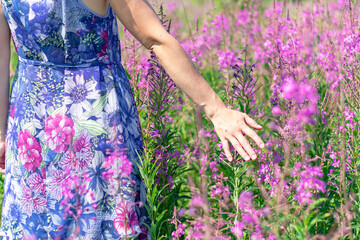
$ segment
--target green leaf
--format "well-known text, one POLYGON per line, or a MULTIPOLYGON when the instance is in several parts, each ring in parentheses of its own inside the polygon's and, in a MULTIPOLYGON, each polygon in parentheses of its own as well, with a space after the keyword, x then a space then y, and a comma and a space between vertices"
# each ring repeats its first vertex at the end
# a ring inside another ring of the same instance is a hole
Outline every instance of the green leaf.
POLYGON ((51 116, 57 115, 58 114, 65 115, 65 114, 67 110, 67 109, 66 105, 63 105, 63 106, 54 110, 51 114, 51 116))
POLYGON ((25 129, 29 130, 31 135, 35 135, 36 131, 36 129, 32 122, 29 122, 23 125, 23 129, 25 129))
POLYGON ((309 215, 305 217, 304 221, 304 225, 307 226, 308 226, 310 221, 316 214, 315 212, 311 212, 310 214, 309 212, 309 215))
POLYGON ((60 160, 61 156, 61 154, 57 154, 54 159, 54 164, 55 164, 60 160))
POLYGON ((319 214, 313 219, 312 219, 309 225, 309 228, 313 227, 316 223, 318 223, 326 221, 331 215, 330 213, 321 213, 323 214, 319 214))
POLYGON ((26 170, 24 175, 24 179, 26 179, 30 174, 30 172, 26 170))
POLYGON ((53 106, 49 106, 47 109, 47 114, 51 116, 54 110, 54 107, 53 106))
POLYGON ((39 167, 41 168, 46 165, 46 161, 42 161, 39 167))
POLYGON ((75 120, 74 119, 74 123, 77 129, 79 130, 75 135, 73 139, 77 139, 75 137, 76 135, 76 137, 80 135, 84 128, 83 126, 79 125, 77 121, 75 120))
POLYGON ((100 114, 103 110, 106 104, 107 100, 107 95, 108 94, 104 95, 95 101, 92 105, 92 111, 90 115, 93 116, 100 114))
POLYGON ((303 229, 304 228, 299 227, 301 226, 295 225, 294 228, 298 234, 297 237, 297 239, 303 239, 305 235, 303 229))
POLYGON ((108 133, 100 124, 93 120, 75 120, 77 124, 83 128, 87 129, 91 135, 96 136, 98 136, 102 134, 108 134, 108 133))
POLYGON ((124 68, 124 69, 129 80, 131 79, 131 75, 129 74, 128 70, 124 68))
POLYGON ((157 218, 156 216, 156 221, 159 222, 160 222, 160 221, 168 210, 166 209, 160 214, 158 214, 157 218))

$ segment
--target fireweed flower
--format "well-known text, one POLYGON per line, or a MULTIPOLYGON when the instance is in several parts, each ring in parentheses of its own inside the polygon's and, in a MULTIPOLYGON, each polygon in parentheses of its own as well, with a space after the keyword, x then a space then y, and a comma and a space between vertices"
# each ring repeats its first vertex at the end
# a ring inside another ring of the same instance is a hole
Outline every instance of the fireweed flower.
POLYGON ((272 114, 277 115, 282 115, 283 113, 280 107, 278 106, 276 106, 272 108, 272 114))
POLYGON ((298 182, 297 181, 296 193, 294 197, 300 204, 304 204, 307 203, 311 204, 314 200, 311 200, 312 196, 313 196, 311 191, 317 190, 318 191, 325 192, 325 183, 321 180, 317 178, 322 178, 323 174, 320 167, 316 166, 312 167, 311 165, 308 165, 303 167, 306 168, 300 172, 300 178, 298 182))
POLYGON ((182 236, 185 234, 185 230, 184 232, 186 225, 187 224, 179 224, 176 230, 172 232, 171 237, 172 235, 172 240, 176 240, 177 239, 176 237, 180 238, 182 236))
MULTIPOLYGON (((112 172, 117 176, 122 176, 120 175, 130 176, 130 175, 132 171, 132 162, 128 159, 127 155, 121 152, 115 152, 105 159, 105 162, 104 167, 109 168, 111 168, 108 170, 112 172)), ((108 175, 108 174, 104 172, 104 177, 108 175)))
POLYGON ((232 65, 237 64, 240 66, 241 64, 241 59, 240 59, 237 57, 239 53, 235 53, 233 49, 230 49, 230 51, 226 51, 219 49, 218 52, 218 70, 221 71, 228 69, 230 69, 232 65))
POLYGON ((138 219, 136 213, 132 207, 135 204, 129 202, 122 199, 121 199, 120 203, 116 208, 115 210, 117 215, 113 222, 114 226, 120 236, 121 235, 135 234, 140 231, 139 226, 138 219), (137 228, 136 230, 133 228, 137 228))
POLYGON ((233 227, 230 229, 233 234, 237 237, 241 238, 243 237, 243 233, 244 227, 245 227, 243 223, 239 221, 236 221, 233 227))
MULTIPOLYGON (((295 25, 290 15, 285 18, 282 13, 282 3, 275 2, 275 6, 268 9, 264 14, 265 18, 271 24, 263 25, 265 32, 259 32, 256 16, 257 11, 250 8, 240 10, 235 19, 237 34, 229 34, 234 42, 238 43, 245 39, 250 43, 253 39, 260 40, 255 36, 256 30, 261 36, 261 41, 255 44, 249 44, 251 51, 255 55, 254 59, 263 64, 268 63, 274 76, 267 76, 271 87, 270 99, 271 105, 270 111, 277 116, 283 114, 281 127, 276 129, 281 135, 281 139, 271 136, 271 144, 267 145, 267 152, 261 155, 258 167, 257 180, 267 185, 270 197, 276 196, 282 170, 279 164, 284 161, 283 142, 296 140, 298 144, 309 137, 302 125, 316 123, 312 118, 318 111, 323 124, 328 125, 332 124, 331 109, 317 106, 318 97, 318 82, 326 82, 331 88, 326 87, 331 94, 327 97, 332 98, 331 92, 338 87, 340 82, 352 78, 351 69, 345 69, 346 74, 342 75, 339 69, 351 66, 359 49, 358 36, 352 33, 348 23, 344 23, 344 27, 338 35, 328 28, 319 29, 317 23, 327 18, 323 9, 315 4, 309 9, 300 12, 300 21, 295 25), (342 58, 337 55, 332 44, 334 44, 336 51, 341 53, 342 58), (319 79, 306 79, 310 75, 319 79), (318 76, 315 70, 320 70, 322 74, 318 76), (314 42, 316 42, 316 51, 313 50, 314 42)), ((231 58, 231 48, 224 50, 221 44, 225 39, 221 39, 223 27, 226 33, 226 24, 222 24, 225 20, 219 15, 214 21, 206 21, 202 32, 184 44, 187 52, 191 54, 192 60, 207 64, 211 54, 215 54, 218 58, 220 65, 210 67, 226 67, 226 57, 231 58)), ((298 170, 292 177, 299 178, 300 185, 295 181, 284 182, 284 189, 278 190, 290 192, 289 185, 301 200, 307 201, 312 198, 313 191, 321 191, 323 185, 315 179, 320 179, 316 169, 310 169, 305 165, 295 163, 294 168, 298 170)), ((252 239, 277 239, 273 236, 262 234, 257 221, 256 215, 261 216, 261 212, 256 212, 250 201, 248 205, 243 203, 243 216, 247 223, 252 223, 257 230, 251 235, 252 239)), ((202 159, 199 161, 202 174, 206 172, 206 164, 209 164, 212 171, 212 180, 217 178, 217 162, 211 157, 203 158, 199 147, 195 146, 194 154, 192 159, 202 159)), ((339 157, 351 158, 348 153, 334 153, 340 150, 330 148, 328 153, 331 166, 330 175, 335 176, 340 163, 339 157)), ((347 124, 341 127, 341 133, 348 134, 353 124, 356 129, 356 122, 349 109, 343 112, 347 124)), ((348 1, 340 0, 335 3, 329 3, 329 10, 338 12, 348 8, 348 1)), ((298 147, 291 148, 290 162, 297 158, 300 151, 298 147)), ((327 21, 339 27, 340 19, 335 14, 327 21)), ((211 189, 216 198, 221 190, 221 186, 215 186, 211 189)), ((155 153, 160 158, 166 158, 166 153, 163 149, 155 153)), ((161 136, 161 132, 155 130, 153 134, 161 136)), ((160 173, 167 172, 163 168, 160 173)), ((230 26, 235 24, 231 21, 230 26)), ((245 228, 246 223, 242 222, 245 228)), ((160 179, 154 180, 160 182, 160 179)))
POLYGON ((241 212, 242 222, 236 221, 234 226, 231 228, 231 232, 235 235, 241 237, 246 226, 249 226, 250 228, 255 227, 255 232, 251 233, 252 239, 257 239, 258 236, 263 236, 264 232, 261 232, 262 229, 260 225, 261 218, 268 216, 270 213, 270 209, 266 207, 261 209, 255 209, 252 203, 252 199, 256 197, 252 192, 242 191, 238 199, 238 207, 241 212))
POLYGON ((174 1, 167 4, 167 9, 168 9, 170 13, 175 11, 177 9, 178 5, 177 1, 174 1))
POLYGON ((132 166, 133 163, 129 160, 127 155, 127 151, 121 150, 116 148, 115 146, 116 150, 109 155, 111 156, 106 157, 104 162, 104 166, 106 170, 102 172, 102 176, 111 183, 109 187, 109 191, 114 195, 121 194, 121 186, 126 185, 128 181, 132 184, 135 182, 133 180, 129 180, 130 176, 133 169, 132 166))
POLYGON ((203 198, 201 196, 197 195, 196 195, 190 200, 189 205, 192 206, 204 206, 205 203, 204 202, 203 198))
POLYGON ((203 239, 204 235, 203 236, 205 224, 203 222, 197 221, 195 219, 194 225, 192 229, 190 229, 188 236, 184 239, 189 240, 199 240, 203 239))

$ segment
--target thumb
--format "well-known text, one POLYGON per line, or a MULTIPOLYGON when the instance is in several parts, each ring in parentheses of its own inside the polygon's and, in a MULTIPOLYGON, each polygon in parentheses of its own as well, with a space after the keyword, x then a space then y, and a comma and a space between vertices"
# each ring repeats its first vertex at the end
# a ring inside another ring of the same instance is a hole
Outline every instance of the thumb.
POLYGON ((246 114, 245 117, 245 122, 250 126, 253 128, 257 129, 261 129, 262 127, 261 125, 257 124, 255 120, 254 120, 246 114))

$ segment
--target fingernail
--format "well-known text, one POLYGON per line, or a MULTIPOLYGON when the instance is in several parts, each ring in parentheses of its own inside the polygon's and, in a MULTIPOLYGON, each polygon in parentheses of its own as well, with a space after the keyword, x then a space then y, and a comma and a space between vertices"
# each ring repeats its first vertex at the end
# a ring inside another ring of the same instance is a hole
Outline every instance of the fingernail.
POLYGON ((256 159, 256 155, 252 155, 252 159, 255 160, 256 159))
POLYGON ((260 145, 260 148, 264 148, 264 144, 262 142, 260 145))
POLYGON ((250 158, 251 157, 247 156, 245 158, 246 161, 250 160, 250 158))

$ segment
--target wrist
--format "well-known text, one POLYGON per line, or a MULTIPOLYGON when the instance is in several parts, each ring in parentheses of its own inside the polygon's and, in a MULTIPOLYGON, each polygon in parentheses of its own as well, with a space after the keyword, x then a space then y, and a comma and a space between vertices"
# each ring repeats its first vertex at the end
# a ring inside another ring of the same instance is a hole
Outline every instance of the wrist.
POLYGON ((227 109, 225 104, 224 103, 216 93, 213 94, 215 95, 210 96, 207 100, 207 102, 202 105, 202 107, 205 113, 210 120, 213 120, 219 112, 220 112, 225 109, 227 109))

